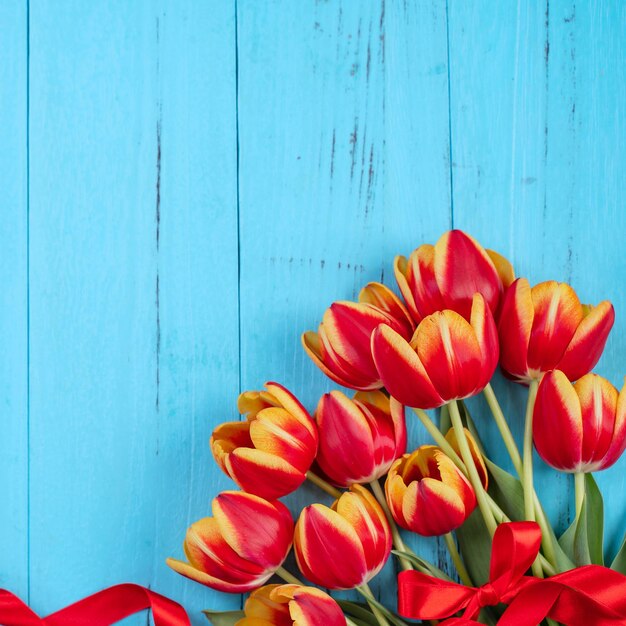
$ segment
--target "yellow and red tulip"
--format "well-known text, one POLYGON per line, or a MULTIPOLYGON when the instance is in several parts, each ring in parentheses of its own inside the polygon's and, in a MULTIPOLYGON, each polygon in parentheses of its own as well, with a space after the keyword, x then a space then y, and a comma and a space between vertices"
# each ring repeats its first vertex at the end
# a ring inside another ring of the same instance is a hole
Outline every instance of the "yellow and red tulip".
POLYGON ((234 626, 345 626, 346 620, 341 609, 335 600, 318 588, 292 584, 272 584, 259 588, 251 593, 244 606, 244 617, 236 622, 234 626))
MULTIPOLYGON (((482 484, 485 489, 487 489, 489 480, 487 468, 483 456, 477 443, 469 430, 466 427, 464 430, 469 449, 482 484)), ((448 432, 446 433, 445 438, 459 457, 461 457, 461 453, 456 434, 453 428, 450 428, 448 432)))
POLYGON ((345 301, 334 302, 325 312, 317 333, 309 330, 302 335, 302 342, 305 350, 314 363, 328 376, 337 383, 350 388, 362 390, 373 390, 382 387, 370 350, 370 342, 371 334, 378 325, 384 323, 405 338, 409 338, 413 332, 414 324, 408 312, 397 296, 381 283, 369 283, 361 292, 357 303, 345 301))
POLYGON ((408 258, 397 256, 394 263, 395 276, 410 313, 417 322, 436 311, 447 309, 454 310, 464 317, 469 318, 474 293, 481 293, 491 310, 495 313, 503 291, 514 279, 514 272, 510 263, 498 253, 485 249, 473 238, 460 230, 453 230, 443 234, 435 245, 425 244, 416 249, 408 258))
POLYGON ((626 385, 620 393, 609 381, 595 374, 586 374, 573 385, 562 371, 555 370, 546 374, 539 384, 533 418, 533 436, 536 449, 545 462, 561 471, 587 473, 605 469, 616 462, 626 448, 626 385))
POLYGON ((257 496, 243 492, 227 491, 217 496, 212 503, 213 517, 205 518, 195 523, 188 529, 184 543, 184 549, 188 562, 168 558, 167 563, 173 570, 193 580, 217 590, 233 593, 242 593, 262 586, 281 565, 289 552, 292 542, 294 524, 289 510, 279 501, 269 502, 257 496))
POLYGON ((410 454, 406 454, 395 462, 390 469, 385 485, 386 499, 394 519, 402 527, 425 536, 443 535, 461 526, 473 511, 476 505, 475 493, 470 483, 453 462, 439 447, 430 446, 422 446, 410 454))
POLYGON ((298 566, 305 577, 316 584, 331 589, 350 589, 366 583, 378 573, 388 559, 391 548, 391 531, 382 509, 370 492, 358 485, 353 485, 350 490, 341 495, 330 508, 320 504, 308 505, 302 512, 296 524, 294 539, 294 549, 298 566))
POLYGON ((213 432, 210 443, 212 452, 220 468, 244 490, 270 500, 289 494, 301 485, 316 455, 318 440, 316 427, 311 417, 294 395, 281 385, 271 382, 265 385, 266 391, 248 391, 241 394, 238 403, 241 412, 246 414, 246 421, 229 422, 219 425, 213 432))
POLYGON ((406 340, 389 326, 381 325, 372 334, 372 351, 375 363, 384 385, 391 395, 403 404, 424 409, 437 407, 453 399, 469 397, 481 391, 490 380, 498 361, 498 341, 496 327, 491 311, 480 294, 476 293, 473 298, 469 321, 453 310, 440 311, 426 317, 419 324, 410 342, 406 340))
POLYGON ((501 352, 501 367, 506 374, 517 382, 526 383, 540 378, 542 374, 553 369, 560 369, 571 380, 576 380, 591 370, 599 360, 614 321, 614 309, 610 302, 604 301, 595 307, 581 304, 574 290, 567 284, 554 281, 543 282, 531 288, 527 279, 519 278, 508 288, 503 300, 498 323, 501 352))
POLYGON ((319 447, 317 463, 326 476, 334 483, 344 487, 357 483, 366 483, 377 479, 386 474, 393 461, 406 451, 406 429, 403 405, 379 391, 357 392, 352 400, 339 391, 333 391, 320 399, 315 415, 319 431, 319 447))

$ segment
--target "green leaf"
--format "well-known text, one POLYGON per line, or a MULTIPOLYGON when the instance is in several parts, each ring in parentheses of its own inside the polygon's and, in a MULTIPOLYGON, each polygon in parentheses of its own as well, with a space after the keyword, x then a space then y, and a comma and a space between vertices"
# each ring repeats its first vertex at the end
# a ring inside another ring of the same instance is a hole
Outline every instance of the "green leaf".
POLYGON ((357 603, 345 600, 340 600, 336 599, 337 602, 345 614, 346 614, 352 619, 362 623, 369 624, 373 626, 379 626, 376 618, 366 604, 357 603))
POLYGON ((611 564, 611 569, 626 575, 626 534, 616 555, 611 564))
POLYGON ((491 538, 478 508, 477 507, 466 521, 456 532, 459 543, 461 555, 475 586, 480 586, 487 582, 489 574, 489 566, 491 550, 491 538))
POLYGON ((506 471, 501 468, 486 457, 484 457, 485 462, 491 478, 488 490, 489 494, 511 520, 524 520, 524 500, 522 484, 519 480, 506 471))
POLYGON ((224 612, 205 610, 202 611, 210 622, 215 626, 233 626, 236 622, 244 617, 244 611, 240 610, 230 611, 222 611, 224 612))
POLYGON ((450 581, 454 581, 446 573, 429 562, 412 553, 395 550, 391 550, 393 554, 408 561, 414 565, 418 570, 440 579, 450 581))
POLYGON ((559 544, 572 562, 577 566, 592 564, 603 565, 603 532, 604 520, 602 495, 592 475, 585 474, 585 491, 580 516, 574 520, 570 526, 559 539, 559 544))

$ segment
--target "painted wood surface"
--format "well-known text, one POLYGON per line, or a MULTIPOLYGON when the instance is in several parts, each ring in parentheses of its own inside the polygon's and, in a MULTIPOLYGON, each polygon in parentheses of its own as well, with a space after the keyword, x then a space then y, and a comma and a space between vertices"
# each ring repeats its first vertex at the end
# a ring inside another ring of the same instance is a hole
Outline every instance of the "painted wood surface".
MULTIPOLYGON (((301 352, 299 334, 315 326, 332 300, 351 298, 371 279, 393 284, 391 259, 455 225, 508 256, 533 283, 550 277, 572 282, 585 302, 611 298, 619 317, 598 371, 620 385, 626 350, 625 237, 626 12, 622 3, 442 1, 400 2, 201 0, 138 2, 10 0, 0 6, 0 77, 2 216, 0 407, 0 585, 16 590, 40 612, 50 611, 108 584, 125 580, 146 584, 183 602, 201 625, 200 608, 238 608, 242 599, 219 594, 176 576, 163 565, 166 556, 179 555, 186 525, 208 514, 211 497, 229 484, 212 463, 207 444, 213 425, 236 416, 236 394, 272 379, 285 383, 313 409, 320 394, 332 387, 301 352)), ((626 525, 624 460, 600 476, 609 510, 607 550, 614 550, 626 525)), ((570 514, 569 480, 540 469, 544 497, 554 523, 564 526, 570 514)), ((519 436, 524 391, 498 379, 497 386, 519 436)), ((435 540, 416 540, 413 547, 447 568, 444 550, 435 540)), ((391 565, 373 585, 378 596, 391 602, 391 565)), ((308 488, 286 500, 295 508, 320 496, 308 488)), ((426 434, 410 420, 411 443, 427 442, 426 434)), ((470 403, 480 421, 488 421, 484 404, 478 398, 470 403)), ((496 458, 506 461, 494 432, 487 440, 496 458)))

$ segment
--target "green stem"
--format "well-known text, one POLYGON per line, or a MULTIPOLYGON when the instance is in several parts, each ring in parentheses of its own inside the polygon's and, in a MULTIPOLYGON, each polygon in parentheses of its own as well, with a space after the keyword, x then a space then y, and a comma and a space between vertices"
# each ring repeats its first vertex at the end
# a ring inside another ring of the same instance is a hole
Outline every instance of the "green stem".
POLYGON ((362 585, 356 588, 365 598, 372 611, 380 625, 381 626, 390 626, 389 622, 383 613, 374 601, 375 599, 372 592, 367 583, 363 583, 362 585))
MULTIPOLYGON (((516 472, 519 478, 523 480, 523 465, 519 450, 510 430, 504 415, 490 382, 485 388, 483 392, 492 414, 508 452, 516 472)), ((533 497, 535 514, 536 520, 540 527, 542 532, 542 547, 547 559, 553 567, 557 567, 555 548, 552 541, 552 534, 549 528, 549 524, 537 495, 533 487, 533 497)))
POLYGON ((574 473, 575 494, 576 516, 576 520, 578 520, 582 511, 583 504, 585 492, 585 474, 581 472, 574 473))
POLYGON ((502 411, 490 382, 485 388, 483 392, 507 450, 517 473, 521 478, 523 465, 519 450, 502 411))
POLYGON ((294 584, 302 586, 305 586, 305 584, 287 570, 281 566, 274 573, 281 578, 286 582, 290 584, 294 584))
POLYGON ((449 404, 451 422, 454 430, 461 454, 461 457, 467 470, 469 479, 475 492, 479 508, 484 519, 488 530, 492 537, 495 532, 497 524, 487 498, 487 496, 476 467, 466 437, 465 430, 462 423, 460 413, 456 401, 452 400, 449 404))
POLYGON ((417 415, 423 425, 435 442, 452 461, 463 471, 465 471, 465 466, 462 460, 446 439, 427 413, 423 409, 412 408, 413 412, 417 415))
POLYGON ((310 470, 306 472, 306 478, 311 482, 333 497, 338 499, 342 494, 342 492, 320 477, 311 471, 310 470))
MULTIPOLYGON (((407 552, 407 548, 403 541, 398 528, 392 515, 382 489, 378 480, 375 479, 369 483, 376 498, 384 512, 390 527, 394 545, 396 549, 403 552, 407 552)), ((402 569, 406 571, 412 570, 413 568, 410 562, 399 556, 399 561, 402 569)))
POLYGON ((473 583, 467 570, 462 560, 456 545, 456 542, 451 533, 446 533, 444 536, 445 543, 462 583, 467 586, 472 587, 473 583))
MULTIPOLYGON (((533 480, 533 412, 539 383, 535 380, 530 381, 526 411, 525 422, 523 454, 523 462, 522 483, 524 499, 524 509, 525 519, 529 521, 535 521, 534 491, 533 480)), ((543 571, 538 558, 532 563, 532 570, 535 577, 543 578, 543 571)))

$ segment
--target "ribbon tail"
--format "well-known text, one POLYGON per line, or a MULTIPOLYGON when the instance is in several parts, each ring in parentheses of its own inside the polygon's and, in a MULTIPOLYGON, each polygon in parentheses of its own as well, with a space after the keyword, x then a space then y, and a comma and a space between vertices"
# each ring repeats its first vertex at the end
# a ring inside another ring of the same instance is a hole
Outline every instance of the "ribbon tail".
POLYGON ((41 626, 41 620, 30 608, 15 595, 5 590, 0 589, 0 623, 4 626, 41 626))
MULTIPOLYGON (((175 602, 157 593, 135 584, 121 584, 98 592, 63 609, 44 618, 41 622, 46 626, 98 626, 108 626, 144 609, 152 609, 155 626, 190 626, 189 618, 183 608, 175 602)), ((15 626, 26 626, 26 624, 18 624, 15 626)))

